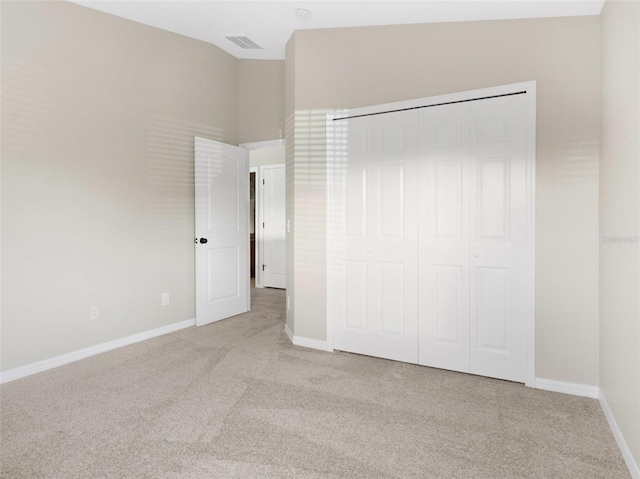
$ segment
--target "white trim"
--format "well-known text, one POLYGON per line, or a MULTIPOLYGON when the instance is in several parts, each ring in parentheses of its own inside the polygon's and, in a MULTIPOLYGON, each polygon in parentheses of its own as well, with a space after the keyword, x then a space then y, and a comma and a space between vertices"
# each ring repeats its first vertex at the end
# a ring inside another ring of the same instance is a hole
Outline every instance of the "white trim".
POLYGON ((333 210, 332 206, 333 202, 332 194, 333 178, 333 156, 331 152, 327 147, 328 144, 333 144, 335 140, 335 133, 333 129, 333 119, 339 116, 338 112, 326 113, 325 120, 325 183, 325 227, 325 245, 326 257, 325 270, 326 280, 325 295, 326 321, 326 344, 333 349, 334 340, 332 307, 330 289, 331 285, 332 257, 332 220, 333 210))
POLYGON ((269 148, 283 146, 285 145, 285 139, 274 139, 276 140, 271 140, 252 142, 245 143, 239 144, 239 146, 249 150, 252 150, 264 148, 269 148))
MULTIPOLYGON (((247 150, 245 158, 246 162, 245 178, 247 182, 246 199, 246 230, 245 230, 247 245, 246 252, 246 269, 247 273, 246 282, 247 300, 245 309, 245 313, 251 311, 251 292, 250 259, 250 206, 250 187, 249 183, 250 179, 250 154, 247 150)), ((195 260, 195 254, 194 256, 194 262, 195 260)))
POLYGON ((255 277, 255 288, 263 288, 262 267, 262 250, 261 245, 263 240, 262 230, 259 226, 262 222, 262 172, 259 166, 250 167, 250 173, 255 173, 256 184, 255 199, 255 220, 254 243, 255 277))
POLYGON ((586 397, 595 399, 598 398, 598 387, 596 386, 554 380, 542 378, 535 378, 535 388, 538 389, 561 393, 577 396, 586 397))
POLYGON ((293 340, 293 344, 299 346, 307 348, 325 351, 330 352, 334 350, 329 348, 326 341, 319 340, 297 336, 294 335, 293 340))
MULTIPOLYGON (((527 162, 527 190, 526 194, 527 210, 526 283, 526 367, 524 381, 528 387, 536 387, 537 381, 535 377, 535 275, 535 231, 536 151, 536 80, 518 83, 417 99, 353 109, 337 110, 326 115, 326 142, 332 142, 334 119, 357 115, 380 113, 395 110, 420 107, 455 101, 472 100, 483 97, 526 91, 526 132, 527 162)), ((333 347, 333 329, 329 293, 329 279, 331 275, 331 257, 332 251, 331 230, 332 199, 331 195, 333 179, 329 153, 327 157, 326 189, 327 271, 327 317, 326 326, 328 347, 333 347)), ((328 147, 327 152, 331 151, 328 147)))
POLYGON ((293 333, 289 327, 288 324, 285 323, 284 330, 285 332, 292 344, 294 343, 294 337, 293 333))
POLYGON ((325 138, 325 149, 327 153, 325 160, 326 202, 325 226, 326 236, 326 280, 325 303, 327 313, 326 320, 326 344, 328 349, 333 350, 334 345, 333 308, 330 291, 333 266, 331 262, 334 249, 333 244, 332 218, 333 214, 333 196, 334 170, 331 159, 331 153, 334 149, 326 148, 326 144, 335 144, 334 118, 343 117, 347 110, 340 110, 326 115, 325 138))
POLYGON ((156 337, 171 333, 176 331, 195 326, 195 319, 190 319, 132 335, 103 343, 30 364, 16 368, 0 373, 0 384, 5 383, 22 378, 96 355, 156 337))
POLYGON ((640 465, 637 464, 618 426, 614 416, 601 389, 598 389, 598 399, 607 420, 631 475, 632 479, 640 479, 640 465))
POLYGON ((333 352, 333 349, 328 347, 327 342, 325 341, 308 338, 305 337, 295 336, 286 323, 284 329, 285 332, 292 344, 297 346, 329 352, 333 352))
POLYGON ((525 312, 526 356, 525 385, 532 388, 536 381, 535 372, 536 329, 535 298, 535 270, 536 206, 536 102, 537 85, 535 80, 519 84, 518 88, 526 90, 526 143, 527 156, 526 163, 526 209, 527 213, 526 222, 526 241, 525 302, 525 312))

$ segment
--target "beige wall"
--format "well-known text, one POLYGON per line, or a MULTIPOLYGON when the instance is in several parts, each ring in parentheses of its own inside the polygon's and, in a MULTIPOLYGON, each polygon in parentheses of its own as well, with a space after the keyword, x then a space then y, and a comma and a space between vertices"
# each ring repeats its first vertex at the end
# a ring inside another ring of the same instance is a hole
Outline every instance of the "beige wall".
POLYGON ((325 340, 326 335, 326 233, 326 190, 325 127, 327 110, 306 111, 296 110, 294 122, 293 145, 295 156, 292 182, 294 211, 292 223, 296 228, 292 231, 295 251, 293 262, 295 281, 288 289, 288 294, 294 293, 294 334, 305 338, 325 340))
POLYGON ((268 165, 283 164, 285 163, 285 146, 276 146, 274 147, 261 148, 249 151, 250 167, 256 167, 268 165))
POLYGON ((214 46, 115 17, 66 2, 2 2, 2 371, 68 352, 194 317, 194 247, 193 137, 197 135, 235 144, 238 139, 238 87, 237 60, 214 46), (100 319, 89 321, 89 307, 99 305, 100 319), (161 307, 161 292, 170 291, 171 305, 161 307))
POLYGON ((268 60, 238 60, 238 131, 239 143, 243 143, 284 138, 284 82, 285 68, 284 61, 268 60))
POLYGON ((601 14, 602 94, 600 188, 600 386, 629 448, 634 455, 636 464, 640 466, 640 264, 639 246, 637 242, 614 243, 606 241, 607 237, 639 236, 640 201, 640 2, 607 1, 601 14))
POLYGON ((326 325, 326 238, 325 217, 326 191, 325 172, 325 111, 302 111, 297 109, 297 90, 300 86, 296 64, 296 39, 302 32, 296 31, 287 44, 286 53, 286 134, 287 217, 290 221, 291 230, 287 237, 287 293, 290 299, 290 308, 287 312, 287 325, 296 336, 314 339, 325 339, 326 325))
MULTIPOLYGON (((288 92, 294 99, 297 124, 310 121, 316 130, 321 128, 320 123, 309 118, 326 109, 364 106, 537 79, 537 218, 536 281, 537 377, 594 385, 598 384, 598 220, 599 90, 599 18, 594 17, 494 21, 297 31, 294 40, 295 45, 287 53, 287 62, 294 61, 295 92, 288 92)), ((297 146, 294 166, 308 167, 311 155, 314 175, 297 175, 298 181, 307 188, 295 190, 296 219, 295 258, 296 277, 295 290, 290 290, 297 303, 294 321, 296 335, 325 340, 326 312, 313 301, 308 305, 299 300, 310 296, 325 298, 325 269, 316 262, 305 268, 312 251, 325 246, 299 230, 322 232, 324 227, 324 182, 322 157, 297 146), (298 270, 305 270, 303 283, 298 270)), ((316 131, 314 141, 324 132, 316 131)))

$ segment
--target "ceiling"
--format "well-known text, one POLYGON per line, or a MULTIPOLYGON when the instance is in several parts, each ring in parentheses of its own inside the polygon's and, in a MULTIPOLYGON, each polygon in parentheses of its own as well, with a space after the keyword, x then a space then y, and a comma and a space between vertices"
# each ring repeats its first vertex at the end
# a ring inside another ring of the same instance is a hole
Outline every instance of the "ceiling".
POLYGON ((480 0, 460 1, 449 0, 409 1, 370 1, 366 0, 348 1, 247 1, 243 0, 229 1, 190 1, 70 0, 76 3, 121 17, 214 44, 237 58, 248 59, 284 59, 284 46, 294 30, 341 27, 485 20, 590 15, 599 15, 605 0, 567 0, 559 1, 537 0, 513 0, 491 1, 480 0), (224 37, 230 35, 247 37, 261 47, 261 50, 244 50, 224 37), (296 14, 297 8, 303 8, 312 13, 309 19, 300 19, 296 14))

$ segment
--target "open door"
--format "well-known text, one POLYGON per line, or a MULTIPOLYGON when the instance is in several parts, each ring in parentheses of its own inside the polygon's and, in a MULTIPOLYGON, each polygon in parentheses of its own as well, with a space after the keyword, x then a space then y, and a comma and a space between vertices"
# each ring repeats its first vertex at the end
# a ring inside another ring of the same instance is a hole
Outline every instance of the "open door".
POLYGON ((250 309, 249 284, 249 199, 248 186, 249 174, 247 150, 204 138, 195 137, 195 238, 196 302, 196 325, 200 326, 246 312, 250 309))

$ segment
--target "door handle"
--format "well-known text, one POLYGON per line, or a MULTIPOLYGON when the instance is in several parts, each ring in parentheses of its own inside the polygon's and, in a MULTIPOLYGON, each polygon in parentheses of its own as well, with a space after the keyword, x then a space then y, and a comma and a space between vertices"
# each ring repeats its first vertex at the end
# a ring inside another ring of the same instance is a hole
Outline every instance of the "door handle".
POLYGON ((200 238, 200 243, 202 244, 206 244, 208 242, 207 238, 200 238))
POLYGON ((478 252, 474 252, 473 255, 473 256, 477 258, 478 256, 479 258, 479 254, 478 252))

